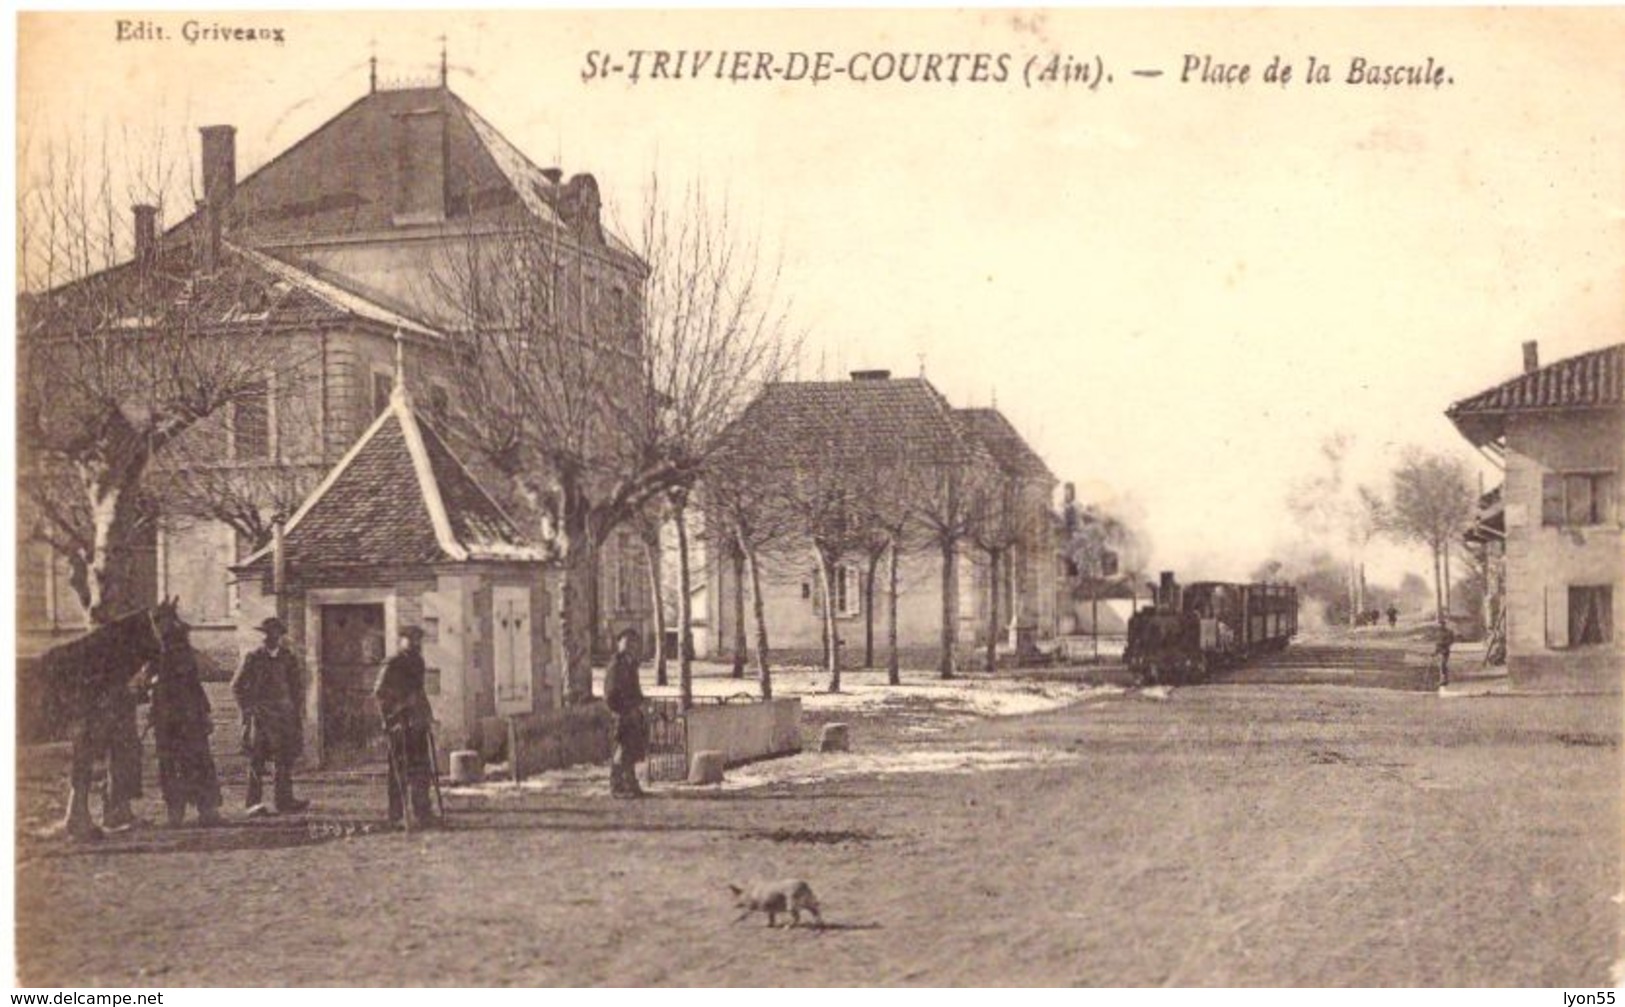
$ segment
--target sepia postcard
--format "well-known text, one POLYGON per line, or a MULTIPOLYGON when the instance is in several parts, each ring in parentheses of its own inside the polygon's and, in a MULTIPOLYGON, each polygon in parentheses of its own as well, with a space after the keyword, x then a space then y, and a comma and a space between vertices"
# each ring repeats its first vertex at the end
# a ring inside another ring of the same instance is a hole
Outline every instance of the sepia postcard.
POLYGON ((113 987, 144 999, 186 987, 1562 987, 1562 1006, 1609 1004, 1625 973, 1621 734, 1625 669, 1625 11, 1610 8, 23 12, 16 23, 14 566, 13 985, 50 994, 113 987))

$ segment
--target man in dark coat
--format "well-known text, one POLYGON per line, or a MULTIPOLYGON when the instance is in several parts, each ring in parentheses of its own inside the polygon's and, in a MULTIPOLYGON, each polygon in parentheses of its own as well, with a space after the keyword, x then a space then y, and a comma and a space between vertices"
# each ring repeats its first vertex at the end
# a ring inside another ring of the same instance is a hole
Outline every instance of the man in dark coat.
POLYGON ((1391 602, 1386 611, 1389 627, 1394 628, 1397 624, 1398 608, 1391 602))
POLYGON ((199 675, 197 655, 189 643, 188 628, 183 623, 166 642, 163 654, 146 668, 151 698, 149 717, 157 749, 159 783, 171 827, 182 825, 187 805, 197 808, 199 825, 212 825, 220 823, 221 792, 209 740, 213 731, 212 710, 199 675))
POLYGON ((1438 684, 1441 689, 1449 684, 1449 661, 1452 647, 1455 641, 1455 634, 1447 619, 1440 617, 1437 640, 1434 648, 1437 661, 1438 684))
POLYGON ((617 637, 616 649, 604 681, 605 701, 613 717, 611 780, 612 795, 619 797, 639 797, 643 794, 636 778, 636 764, 647 756, 647 726, 643 709, 644 700, 639 679, 639 646, 636 632, 628 628, 617 637))
POLYGON ((434 819, 430 797, 433 768, 430 755, 432 711, 425 689, 426 667, 420 650, 424 633, 418 626, 407 626, 400 630, 400 650, 382 667, 373 691, 383 719, 391 754, 388 781, 389 820, 399 824, 405 816, 403 789, 410 789, 413 822, 430 825, 434 819))
POLYGON ((305 694, 305 678, 299 659, 283 642, 288 628, 279 618, 269 617, 258 628, 265 638, 265 644, 248 654, 230 685, 243 717, 243 749, 250 762, 246 804, 251 814, 270 813, 262 804, 262 788, 267 761, 275 764, 274 800, 277 812, 299 812, 309 807, 309 802, 294 798, 292 769, 302 749, 305 694))

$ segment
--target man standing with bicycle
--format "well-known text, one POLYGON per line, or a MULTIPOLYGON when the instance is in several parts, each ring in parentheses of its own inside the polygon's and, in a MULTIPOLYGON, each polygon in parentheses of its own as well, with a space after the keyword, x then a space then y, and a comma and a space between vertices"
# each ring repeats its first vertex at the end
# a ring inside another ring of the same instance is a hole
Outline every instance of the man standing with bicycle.
POLYGON ((400 629, 400 649, 382 668, 374 689, 387 736, 390 754, 390 770, 388 782, 389 819, 392 824, 401 823, 405 815, 406 791, 410 792, 412 822, 421 825, 433 824, 434 818, 430 797, 433 769, 431 746, 432 710, 425 689, 426 667, 420 650, 424 631, 415 625, 400 629))

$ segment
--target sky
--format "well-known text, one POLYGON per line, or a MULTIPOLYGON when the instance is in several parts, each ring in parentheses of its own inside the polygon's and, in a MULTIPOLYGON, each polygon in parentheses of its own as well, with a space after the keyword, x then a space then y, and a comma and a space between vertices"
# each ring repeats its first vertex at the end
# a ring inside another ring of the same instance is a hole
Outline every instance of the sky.
MULTIPOLYGON (((1380 486, 1405 445, 1461 454, 1497 481, 1442 416, 1448 404, 1518 374, 1523 340, 1538 340, 1543 363, 1620 341, 1625 320, 1625 87, 1615 59, 1625 48, 1625 11, 1167 10, 1163 11, 451 13, 26 15, 19 23, 19 184, 27 187, 40 154, 64 135, 106 137, 117 163, 161 134, 196 158, 196 126, 235 124, 240 175, 256 168, 366 93, 369 54, 384 79, 434 76, 444 35, 452 88, 539 164, 595 174, 611 210, 633 221, 653 175, 668 189, 698 179, 781 269, 780 289, 807 341, 800 376, 833 378, 863 367, 926 375, 958 406, 997 404, 1080 497, 1133 513, 1150 534, 1154 565, 1191 578, 1240 576, 1285 550, 1296 533, 1283 502, 1293 484, 1320 471, 1319 443, 1337 429, 1355 434, 1354 478, 1380 486), (1009 68, 1004 82, 717 80, 710 71, 687 80, 585 79, 591 51, 628 65, 633 49, 699 51, 831 54, 832 65, 864 71, 873 53, 986 53, 1009 68), (1353 58, 1380 65, 1442 66, 1443 87, 1346 84, 1353 58), (1100 85, 1024 86, 1027 61, 1058 55, 1105 70, 1100 85), (184 23, 281 30, 283 41, 185 40, 184 23), (1188 58, 1250 67, 1245 84, 1181 79, 1188 58), (1262 78, 1275 56, 1295 70, 1286 86, 1262 78), (1330 69, 1329 82, 1304 81, 1308 56, 1330 69), (119 20, 129 34, 167 37, 117 42, 119 20)), ((1376 580, 1429 568, 1422 549, 1382 547, 1369 558, 1376 580)))

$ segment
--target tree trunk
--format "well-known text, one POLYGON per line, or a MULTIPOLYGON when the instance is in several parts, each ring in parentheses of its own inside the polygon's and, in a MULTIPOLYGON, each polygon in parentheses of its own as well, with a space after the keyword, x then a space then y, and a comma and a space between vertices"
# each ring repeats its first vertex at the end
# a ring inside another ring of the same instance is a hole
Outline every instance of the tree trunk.
POLYGON ((889 587, 887 607, 887 618, 888 650, 887 662, 888 682, 892 685, 900 685, 900 664, 898 646, 898 595, 899 573, 898 569, 899 553, 897 540, 894 538, 888 546, 888 573, 889 587))
MULTIPOLYGON (((106 624, 116 616, 123 576, 127 572, 123 554, 131 539, 136 516, 132 511, 134 485, 127 466, 116 472, 100 469, 81 475, 89 500, 92 520, 92 541, 88 562, 82 564, 82 575, 69 579, 89 620, 95 626, 106 624)), ((145 470, 143 464, 135 467, 136 473, 145 470)))
POLYGON ((864 587, 864 594, 861 600, 864 611, 865 627, 865 637, 864 668, 869 669, 874 667, 874 619, 873 592, 877 569, 883 553, 877 551, 869 554, 864 587))
POLYGON ((678 616, 679 620, 678 649, 680 708, 686 711, 693 706, 692 660, 692 606, 691 575, 688 535, 686 524, 686 493, 678 492, 672 495, 672 516, 675 523, 678 548, 678 616))
POLYGON ((940 678, 947 679, 954 677, 954 649, 956 634, 957 600, 957 542, 947 541, 941 545, 941 573, 942 577, 941 592, 942 623, 941 627, 939 668, 940 678))
POLYGON ((747 634, 745 624, 745 558, 743 552, 736 546, 729 550, 734 583, 733 602, 734 611, 733 615, 734 627, 732 651, 732 678, 742 679, 748 655, 747 634))
POLYGON ((668 684, 667 656, 665 650, 666 628, 664 610, 663 586, 659 563, 659 535, 657 529, 652 535, 646 534, 642 537, 653 607, 654 631, 653 660, 657 685, 664 686, 668 684))
POLYGON ((589 594, 591 581, 595 571, 584 527, 578 537, 572 536, 562 551, 562 571, 559 609, 561 645, 565 676, 565 703, 569 706, 590 702, 593 696, 589 594))
POLYGON ((1434 578, 1436 601, 1436 619, 1443 619, 1445 614, 1442 580, 1442 572, 1441 551, 1436 543, 1432 547, 1434 570, 1434 578))
POLYGON ((765 607, 760 584, 759 567, 753 551, 741 547, 748 569, 751 582, 752 602, 756 628, 756 657, 761 695, 764 700, 772 698, 772 691, 769 655, 768 633, 765 618, 765 607))
POLYGON ((820 550, 815 549, 818 559, 818 565, 824 601, 823 612, 826 667, 831 676, 828 692, 840 692, 840 660, 833 586, 835 564, 820 550))
POLYGON ((1451 547, 1451 542, 1447 538, 1442 550, 1443 560, 1443 585, 1444 611, 1447 618, 1452 606, 1452 586, 1450 557, 1451 547))
POLYGON ((987 637, 985 644, 984 671, 991 673, 996 670, 996 653, 999 623, 1001 585, 999 581, 1002 549, 987 550, 989 562, 988 573, 988 612, 987 637))

